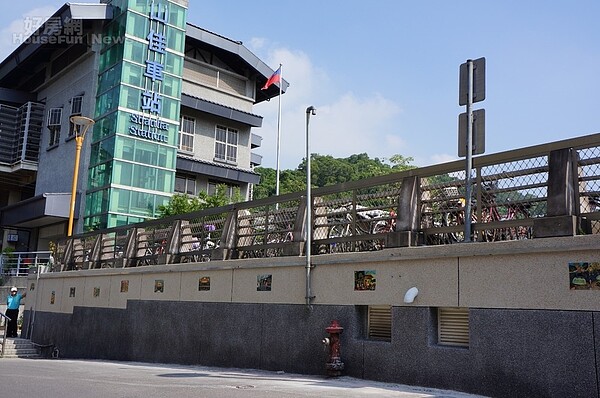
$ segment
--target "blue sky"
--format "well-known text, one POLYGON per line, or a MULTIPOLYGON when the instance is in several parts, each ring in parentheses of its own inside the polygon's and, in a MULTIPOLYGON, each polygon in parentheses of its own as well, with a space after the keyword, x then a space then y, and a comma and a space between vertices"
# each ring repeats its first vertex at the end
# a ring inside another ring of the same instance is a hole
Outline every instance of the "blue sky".
MULTIPOLYGON (((310 105, 317 107, 317 115, 311 118, 311 152, 341 158, 358 152, 385 160, 396 154, 415 158, 413 165, 424 166, 457 159, 457 117, 465 108, 458 105, 458 66, 470 58, 486 57, 486 100, 475 105, 486 110, 486 154, 600 132, 600 4, 597 0, 565 1, 473 1, 329 0, 280 1, 190 0, 188 22, 241 42, 274 69, 283 63, 283 76, 291 85, 282 99, 281 169, 296 168, 305 155, 305 108, 310 105)), ((31 0, 11 3, 0 16, 0 55, 3 59, 15 46, 11 41, 12 33, 23 31, 25 16, 48 17, 65 2, 51 0, 31 0)), ((277 100, 257 105, 253 112, 264 116, 263 127, 254 131, 263 137, 263 145, 257 152, 263 156, 263 166, 276 168, 277 100)))

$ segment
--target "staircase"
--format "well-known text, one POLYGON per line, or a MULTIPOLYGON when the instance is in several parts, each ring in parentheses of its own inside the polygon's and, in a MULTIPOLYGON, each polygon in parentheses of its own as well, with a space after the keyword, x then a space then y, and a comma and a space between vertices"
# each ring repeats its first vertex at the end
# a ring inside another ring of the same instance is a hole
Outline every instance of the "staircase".
MULTIPOLYGON (((40 352, 36 347, 30 340, 19 338, 6 338, 6 345, 4 348, 4 353, 3 358, 41 358, 40 352)), ((1 338, 0 343, 1 345, 1 338)))

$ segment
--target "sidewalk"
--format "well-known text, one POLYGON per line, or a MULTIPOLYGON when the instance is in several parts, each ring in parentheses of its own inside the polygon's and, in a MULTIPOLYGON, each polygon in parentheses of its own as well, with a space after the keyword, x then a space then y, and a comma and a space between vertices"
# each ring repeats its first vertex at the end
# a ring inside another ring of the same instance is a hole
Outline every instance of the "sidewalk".
POLYGON ((0 359, 0 384, 2 388, 2 396, 17 398, 43 397, 48 398, 92 398, 119 397, 138 398, 171 397, 183 398, 276 397, 341 397, 345 398, 362 397, 393 397, 416 398, 434 397, 455 398, 474 398, 479 396, 451 391, 417 387, 344 377, 332 379, 318 376, 307 376, 257 370, 220 368, 126 362, 36 359, 0 359))

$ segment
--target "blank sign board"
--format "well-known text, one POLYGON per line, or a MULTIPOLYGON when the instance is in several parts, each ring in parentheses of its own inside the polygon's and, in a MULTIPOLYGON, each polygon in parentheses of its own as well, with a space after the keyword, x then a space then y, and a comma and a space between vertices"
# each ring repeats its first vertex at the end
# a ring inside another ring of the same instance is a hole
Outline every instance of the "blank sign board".
MULTIPOLYGON (((473 60, 473 103, 485 100, 485 57, 473 60)), ((460 65, 459 74, 459 106, 467 105, 468 99, 469 79, 468 66, 468 62, 467 62, 460 65)))
MULTIPOLYGON (((473 140, 472 155, 477 155, 485 152, 485 110, 483 109, 473 111, 473 129, 472 133, 473 140)), ((465 157, 467 153, 467 113, 462 113, 459 115, 458 138, 458 157, 465 157)))

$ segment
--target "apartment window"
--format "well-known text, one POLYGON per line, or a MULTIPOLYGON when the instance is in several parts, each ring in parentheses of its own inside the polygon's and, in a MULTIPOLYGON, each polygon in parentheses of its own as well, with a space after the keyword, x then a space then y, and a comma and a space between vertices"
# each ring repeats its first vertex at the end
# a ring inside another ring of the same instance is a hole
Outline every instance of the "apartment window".
POLYGON ((368 308, 368 323, 367 321, 368 338, 376 340, 391 341, 392 311, 390 305, 370 305, 368 308))
MULTIPOLYGON (((70 117, 73 116, 81 116, 82 114, 82 105, 83 97, 81 94, 80 96, 76 96, 71 99, 71 112, 70 117)), ((75 132, 75 125, 71 122, 69 122, 69 137, 73 136, 75 132)))
POLYGON ((222 126, 216 126, 215 159, 217 160, 235 163, 237 159, 238 131, 233 129, 222 126))
POLYGON ((189 152, 194 152, 194 138, 195 134, 196 122, 195 118, 184 116, 181 119, 179 139, 179 150, 189 152))
POLYGON ((50 146, 58 145, 60 137, 61 124, 62 118, 62 108, 51 108, 48 112, 48 116, 47 125, 50 132, 50 136, 49 145, 50 146))
POLYGON ((469 312, 468 308, 449 308, 438 308, 437 318, 438 328, 438 344, 465 347, 469 347, 469 312))
POLYGON ((82 111, 82 105, 83 97, 84 96, 80 95, 72 98, 71 103, 71 115, 81 115, 82 111))
POLYGON ((197 191, 196 190, 196 181, 194 177, 180 175, 176 175, 175 188, 175 192, 185 194, 192 195, 196 195, 197 191))

